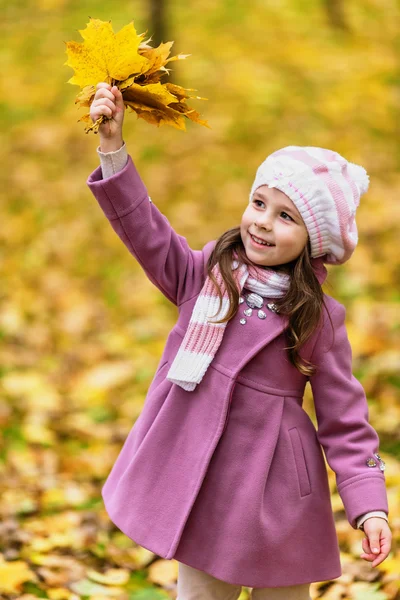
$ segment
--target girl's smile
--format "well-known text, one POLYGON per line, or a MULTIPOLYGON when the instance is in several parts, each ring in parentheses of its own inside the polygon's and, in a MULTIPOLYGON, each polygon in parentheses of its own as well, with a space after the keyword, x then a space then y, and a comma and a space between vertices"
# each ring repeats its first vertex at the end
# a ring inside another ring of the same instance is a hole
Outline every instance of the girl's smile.
POLYGON ((248 205, 242 216, 240 229, 242 240, 248 258, 257 265, 264 266, 277 266, 291 262, 299 256, 308 241, 308 232, 303 220, 296 206, 288 196, 276 188, 269 188, 267 184, 255 189, 252 200, 248 205))
POLYGON ((253 244, 256 248, 264 249, 273 247, 273 244, 269 243, 265 241, 261 242, 261 238, 259 238, 251 234, 250 233, 250 238, 253 244))

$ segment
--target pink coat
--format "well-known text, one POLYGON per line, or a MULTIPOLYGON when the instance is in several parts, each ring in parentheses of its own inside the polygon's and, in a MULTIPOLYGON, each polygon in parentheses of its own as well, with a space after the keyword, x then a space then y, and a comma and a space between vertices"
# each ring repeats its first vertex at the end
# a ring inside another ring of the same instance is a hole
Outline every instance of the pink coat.
POLYGON ((352 354, 346 331, 344 306, 325 293, 325 301, 334 325, 334 336, 325 310, 323 325, 303 347, 302 355, 318 366, 318 372, 311 378, 304 377, 288 360, 285 349, 287 318, 268 310, 267 319, 249 318, 246 325, 239 324, 242 310, 227 325, 222 342, 201 383, 190 393, 165 378, 185 333, 196 300, 206 276, 205 265, 215 241, 208 242, 201 250, 192 250, 151 200, 130 156, 123 170, 104 180, 99 165, 86 182, 112 226, 153 283, 178 309, 179 315, 168 339, 141 413, 128 436, 101 492, 109 515, 118 528, 138 544, 169 560, 173 558, 230 583, 251 587, 280 587, 339 578, 342 572, 323 449, 329 466, 335 471, 337 487, 350 525, 356 529, 356 518, 370 510, 388 511, 385 477, 379 466, 369 467, 366 461, 379 451, 379 437, 368 421, 368 405, 362 385, 352 374, 352 354), (318 431, 302 407, 304 391, 307 381, 311 383, 318 425, 318 431))

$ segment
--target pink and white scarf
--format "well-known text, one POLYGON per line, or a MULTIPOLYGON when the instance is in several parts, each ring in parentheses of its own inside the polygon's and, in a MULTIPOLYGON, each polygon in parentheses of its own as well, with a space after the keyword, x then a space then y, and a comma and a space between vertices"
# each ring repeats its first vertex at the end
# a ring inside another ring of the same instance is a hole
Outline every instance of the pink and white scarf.
MULTIPOLYGON (((167 375, 167 379, 187 390, 192 392, 201 381, 214 357, 221 343, 227 322, 218 324, 208 321, 209 317, 215 320, 225 317, 229 309, 229 297, 219 267, 218 262, 213 268, 213 273, 220 287, 223 296, 221 310, 216 316, 219 304, 218 294, 213 282, 208 275, 197 299, 184 337, 167 375)), ((246 283, 246 288, 264 297, 271 298, 278 298, 284 296, 290 284, 290 276, 271 269, 240 263, 234 259, 232 263, 232 273, 240 293, 246 283)))

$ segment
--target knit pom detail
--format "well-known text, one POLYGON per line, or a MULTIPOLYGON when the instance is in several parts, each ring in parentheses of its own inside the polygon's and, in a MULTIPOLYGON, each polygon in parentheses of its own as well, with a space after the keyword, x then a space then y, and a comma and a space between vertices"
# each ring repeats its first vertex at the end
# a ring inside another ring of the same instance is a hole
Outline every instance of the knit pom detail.
POLYGON ((361 166, 354 163, 348 162, 348 170, 350 177, 354 180, 358 187, 360 194, 360 196, 368 191, 369 185, 369 177, 365 169, 361 166))

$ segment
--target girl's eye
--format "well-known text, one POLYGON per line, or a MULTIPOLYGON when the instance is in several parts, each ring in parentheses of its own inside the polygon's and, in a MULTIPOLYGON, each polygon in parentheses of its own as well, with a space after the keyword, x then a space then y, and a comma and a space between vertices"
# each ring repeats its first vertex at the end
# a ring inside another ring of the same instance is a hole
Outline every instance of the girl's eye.
MULTIPOLYGON (((285 212, 281 212, 281 215, 287 215, 285 216, 289 218, 288 219, 293 221, 292 217, 285 212)), ((255 202, 258 207, 260 205, 256 203, 264 204, 264 202, 258 199, 255 199, 254 202, 255 202)), ((286 217, 285 220, 287 220, 286 217)))

